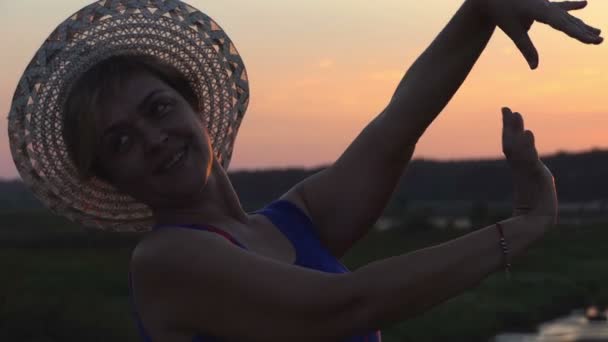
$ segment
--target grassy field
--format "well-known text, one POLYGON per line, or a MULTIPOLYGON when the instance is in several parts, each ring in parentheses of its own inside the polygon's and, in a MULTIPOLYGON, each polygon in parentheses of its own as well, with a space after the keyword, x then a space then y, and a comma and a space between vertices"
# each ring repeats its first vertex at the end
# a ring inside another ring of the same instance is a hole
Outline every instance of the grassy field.
MULTIPOLYGON (((484 280, 480 286, 448 301, 420 316, 383 331, 384 342, 427 341, 486 341, 497 333, 504 331, 533 331, 537 324, 543 321, 569 313, 572 309, 595 303, 608 305, 608 251, 605 247, 608 240, 608 232, 603 225, 590 225, 582 227, 558 227, 531 248, 525 256, 515 262, 511 279, 507 280, 504 273, 498 273, 484 280)), ((357 245, 345 258, 345 263, 355 269, 373 259, 382 258, 442 242, 458 236, 456 233, 436 232, 409 234, 403 230, 374 234, 357 245)))
MULTIPOLYGON (((78 228, 60 219, 43 214, 29 213, 0 213, 0 267, 2 274, 0 285, 0 341, 137 341, 128 301, 127 278, 127 265, 131 250, 137 240, 137 235, 109 235, 81 232, 78 228)), ((384 342, 423 341, 485 341, 499 331, 532 329, 539 322, 567 313, 571 309, 593 303, 608 304, 608 255, 605 246, 608 239, 608 232, 602 225, 580 227, 559 227, 531 249, 527 255, 515 263, 513 278, 508 282, 502 273, 488 278, 478 287, 450 300, 419 317, 383 330, 384 342)), ((344 261, 352 270, 371 261, 432 245, 459 236, 453 232, 411 232, 395 230, 386 232, 375 232, 362 241, 345 257, 344 261)))

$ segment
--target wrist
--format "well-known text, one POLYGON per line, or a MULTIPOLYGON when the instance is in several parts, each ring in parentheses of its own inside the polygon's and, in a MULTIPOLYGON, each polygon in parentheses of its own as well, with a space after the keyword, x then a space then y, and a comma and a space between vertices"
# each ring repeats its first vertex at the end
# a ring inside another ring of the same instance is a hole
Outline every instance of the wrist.
POLYGON ((542 210, 535 209, 523 216, 526 220, 530 222, 532 227, 534 227, 532 234, 537 234, 540 238, 557 223, 557 214, 542 210))
POLYGON ((478 14, 480 18, 488 18, 488 0, 466 0, 466 1, 478 14))
POLYGON ((554 193, 547 193, 544 197, 540 199, 540 203, 525 215, 536 217, 545 220, 548 226, 552 226, 557 223, 558 213, 557 203, 556 198, 554 193))
POLYGON ((490 10, 489 1, 491 0, 466 0, 466 2, 470 7, 477 15, 478 20, 482 25, 487 26, 496 27, 495 21, 492 14, 490 10))
POLYGON ((517 163, 511 163, 512 172, 515 190, 514 193, 513 216, 518 216, 530 214, 536 216, 540 216, 553 217, 557 215, 557 198, 553 176, 549 169, 540 160, 517 163))

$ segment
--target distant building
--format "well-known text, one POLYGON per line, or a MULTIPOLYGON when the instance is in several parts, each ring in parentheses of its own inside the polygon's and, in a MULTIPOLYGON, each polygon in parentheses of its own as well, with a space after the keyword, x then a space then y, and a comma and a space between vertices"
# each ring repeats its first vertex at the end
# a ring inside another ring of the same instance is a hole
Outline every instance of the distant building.
POLYGON ((471 220, 467 217, 457 217, 439 216, 435 216, 430 218, 430 222, 433 227, 440 229, 446 229, 451 228, 459 230, 468 230, 472 228, 472 224, 471 220))
POLYGON ((468 230, 472 228, 472 223, 470 219, 466 217, 463 217, 459 218, 455 218, 453 221, 453 228, 459 230, 468 230))
MULTIPOLYGON (((470 215, 472 202, 456 201, 452 202, 448 201, 439 201, 435 202, 415 202, 410 204, 409 209, 418 210, 421 208, 432 208, 432 214, 427 219, 430 226, 439 229, 454 229, 464 231, 483 227, 474 227, 470 215)), ((595 201, 565 202, 560 202, 559 205, 558 225, 578 226, 587 224, 608 223, 608 200, 593 200, 595 201)), ((408 214, 404 214, 403 217, 395 216, 382 217, 376 223, 374 228, 378 231, 384 231, 403 226, 407 219, 408 214)), ((513 204, 508 202, 491 202, 487 205, 491 213, 501 213, 498 217, 508 217, 512 211, 513 204)))
POLYGON ((608 201, 604 200, 594 200, 596 201, 582 202, 565 202, 559 203, 558 212, 559 210, 558 220, 558 224, 565 225, 581 225, 595 223, 601 223, 608 222, 608 201))
POLYGON ((452 221, 452 219, 444 216, 437 216, 430 218, 430 222, 433 227, 441 229, 445 229, 448 228, 452 221))
POLYGON ((395 227, 396 226, 401 222, 399 219, 391 217, 382 217, 380 218, 379 218, 374 226, 374 228, 378 231, 385 231, 395 227))

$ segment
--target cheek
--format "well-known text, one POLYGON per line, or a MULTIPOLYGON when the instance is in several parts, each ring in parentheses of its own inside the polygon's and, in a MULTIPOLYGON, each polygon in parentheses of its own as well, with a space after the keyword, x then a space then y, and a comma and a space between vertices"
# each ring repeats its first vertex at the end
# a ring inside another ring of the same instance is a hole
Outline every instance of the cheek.
POLYGON ((145 163, 140 154, 126 154, 124 157, 114 158, 111 168, 109 170, 112 176, 117 182, 130 186, 137 185, 143 182, 147 177, 146 172, 150 172, 152 170, 146 170, 145 163))

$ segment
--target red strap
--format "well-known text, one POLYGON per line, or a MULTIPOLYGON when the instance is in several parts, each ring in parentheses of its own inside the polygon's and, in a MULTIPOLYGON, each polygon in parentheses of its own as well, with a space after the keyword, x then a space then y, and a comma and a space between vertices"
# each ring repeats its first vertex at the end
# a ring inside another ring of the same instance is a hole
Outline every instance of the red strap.
POLYGON ((217 228, 212 226, 206 225, 206 230, 219 234, 234 244, 238 245, 239 246, 244 247, 243 245, 236 240, 233 236, 226 232, 217 228))
POLYGON ((157 225, 153 226, 153 229, 156 229, 164 227, 177 227, 193 229, 198 230, 209 231, 220 235, 228 240, 232 243, 237 245, 247 250, 247 248, 227 232, 212 226, 205 224, 206 225, 190 224, 163 224, 161 225, 157 225))

